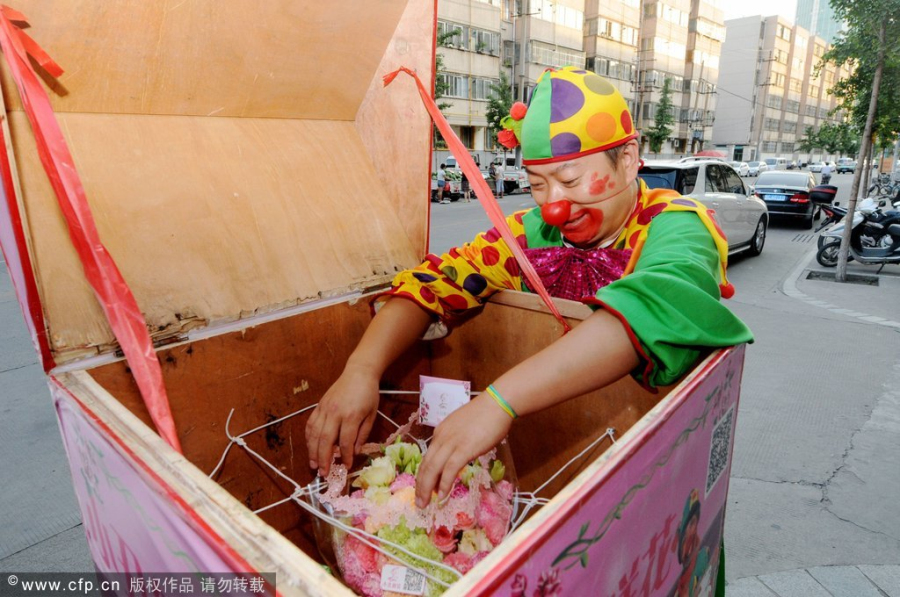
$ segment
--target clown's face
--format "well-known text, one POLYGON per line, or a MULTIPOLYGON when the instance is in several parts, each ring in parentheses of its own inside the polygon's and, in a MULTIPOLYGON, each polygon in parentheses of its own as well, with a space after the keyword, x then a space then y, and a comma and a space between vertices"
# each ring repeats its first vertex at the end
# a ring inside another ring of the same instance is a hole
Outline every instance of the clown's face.
POLYGON ((580 248, 591 248, 617 234, 632 211, 637 197, 636 179, 640 161, 637 142, 633 140, 625 144, 617 163, 613 164, 607 155, 601 153, 591 154, 570 160, 526 167, 534 199, 541 208, 542 216, 546 222, 559 228, 567 241, 580 248))

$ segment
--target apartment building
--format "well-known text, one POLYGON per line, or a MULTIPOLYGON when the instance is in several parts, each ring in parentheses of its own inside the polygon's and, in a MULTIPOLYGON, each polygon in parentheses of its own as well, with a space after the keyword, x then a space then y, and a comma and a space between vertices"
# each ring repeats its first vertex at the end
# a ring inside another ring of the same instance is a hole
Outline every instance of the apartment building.
MULTIPOLYGON (((442 55, 443 71, 438 75, 448 88, 441 101, 450 105, 443 112, 465 145, 485 164, 495 146, 485 116, 492 85, 498 84, 501 69, 507 76, 514 98, 527 101, 538 79, 546 68, 572 65, 586 68, 611 79, 629 102, 639 131, 653 126, 664 83, 668 78, 676 123, 670 139, 657 157, 672 157, 700 151, 711 143, 721 49, 725 31, 718 0, 680 0, 646 1, 636 0, 440 0, 438 7, 438 33, 455 32, 438 51, 442 55)), ((448 153, 438 152, 436 161, 442 160, 448 153)))
POLYGON ((726 21, 726 39, 722 50, 717 113, 711 142, 734 159, 747 161, 769 157, 786 157, 792 159, 822 159, 821 153, 801 154, 799 147, 807 126, 817 128, 827 121, 838 122, 841 115, 829 115, 838 104, 827 92, 845 73, 832 65, 827 65, 816 75, 816 68, 828 47, 823 39, 779 16, 756 16, 726 21))

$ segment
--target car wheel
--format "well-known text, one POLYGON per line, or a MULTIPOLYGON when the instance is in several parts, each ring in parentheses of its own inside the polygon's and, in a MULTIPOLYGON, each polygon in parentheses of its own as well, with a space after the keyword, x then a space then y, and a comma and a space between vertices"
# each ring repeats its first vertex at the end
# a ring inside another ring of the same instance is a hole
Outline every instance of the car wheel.
POLYGON ((761 254, 765 243, 767 228, 767 224, 765 218, 760 218, 755 231, 754 235, 751 240, 748 252, 751 256, 757 256, 761 254))
POLYGON ((826 267, 833 267, 837 266, 840 245, 840 241, 835 241, 825 245, 817 252, 816 259, 819 264, 826 267))
POLYGON ((811 212, 803 221, 803 227, 806 229, 812 229, 814 225, 814 212, 811 212))

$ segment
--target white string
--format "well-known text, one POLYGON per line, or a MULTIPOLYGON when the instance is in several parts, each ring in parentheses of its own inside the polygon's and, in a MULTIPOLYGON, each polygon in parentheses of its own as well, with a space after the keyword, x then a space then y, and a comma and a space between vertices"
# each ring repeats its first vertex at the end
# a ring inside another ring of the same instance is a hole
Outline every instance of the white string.
MULTIPOLYGON (((311 487, 303 487, 286 475, 247 445, 244 437, 314 408, 318 405, 314 404, 233 437, 230 432, 230 422, 235 409, 230 411, 225 423, 225 432, 229 441, 218 463, 208 477, 212 478, 220 470, 231 447, 237 444, 294 487, 293 493, 289 496, 254 511, 258 514, 288 502, 293 501, 316 517, 354 537, 370 547, 390 558, 396 557, 379 546, 385 544, 418 561, 422 561, 451 573, 461 579, 461 573, 453 568, 414 553, 400 545, 347 525, 303 500, 304 496, 318 501, 316 491, 311 487)), ((547 504, 551 500, 536 496, 571 465, 597 446, 603 440, 608 436, 613 444, 617 444, 614 428, 608 428, 606 432, 593 441, 577 455, 572 458, 538 488, 531 492, 516 492, 513 497, 513 510, 509 533, 514 532, 533 509, 547 504)), ((411 569, 447 589, 450 584, 413 565, 408 565, 411 569)), ((396 391, 382 390, 380 394, 417 394, 417 391, 396 391)), ((379 410, 378 414, 399 429, 401 426, 379 410)), ((422 441, 414 438, 421 445, 426 445, 431 438, 422 441)), ((472 391, 473 396, 481 393, 472 391)))

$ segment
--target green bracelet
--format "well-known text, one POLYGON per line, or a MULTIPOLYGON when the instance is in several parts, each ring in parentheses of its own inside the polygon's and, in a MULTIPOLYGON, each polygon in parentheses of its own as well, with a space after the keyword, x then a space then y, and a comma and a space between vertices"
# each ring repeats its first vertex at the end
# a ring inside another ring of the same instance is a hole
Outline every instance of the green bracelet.
POLYGON ((501 408, 505 412, 513 419, 519 418, 517 414, 510 404, 502 398, 493 385, 489 385, 485 391, 501 408))

